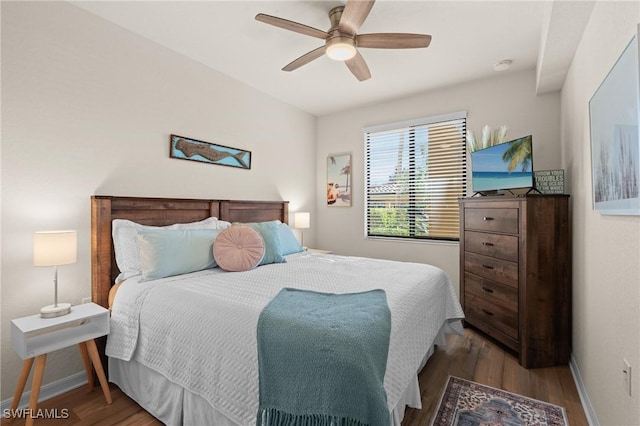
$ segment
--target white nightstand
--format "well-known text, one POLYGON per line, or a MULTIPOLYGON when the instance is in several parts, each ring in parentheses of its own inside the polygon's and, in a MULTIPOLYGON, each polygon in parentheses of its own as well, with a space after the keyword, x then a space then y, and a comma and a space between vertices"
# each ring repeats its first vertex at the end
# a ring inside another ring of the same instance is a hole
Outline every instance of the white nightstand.
POLYGON ((306 251, 311 253, 328 254, 332 254, 333 252, 329 250, 316 249, 312 248, 306 248, 306 251))
POLYGON ((92 363, 108 405, 112 402, 110 391, 94 339, 109 334, 109 311, 93 302, 72 307, 71 313, 63 316, 52 318, 41 318, 39 314, 12 320, 11 327, 12 342, 14 349, 24 361, 22 369, 12 403, 11 409, 16 410, 21 397, 34 360, 36 364, 32 384, 29 406, 29 415, 26 420, 26 425, 32 425, 34 420, 31 415, 36 409, 45 366, 47 354, 53 351, 78 344, 90 387, 94 386, 92 363))

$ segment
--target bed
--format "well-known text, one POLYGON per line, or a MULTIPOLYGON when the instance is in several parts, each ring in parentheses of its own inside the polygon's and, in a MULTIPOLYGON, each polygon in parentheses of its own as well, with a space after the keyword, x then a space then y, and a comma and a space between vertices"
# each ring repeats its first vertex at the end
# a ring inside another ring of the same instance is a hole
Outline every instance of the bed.
POLYGON ((256 325, 263 310, 284 287, 329 294, 349 294, 384 289, 391 315, 391 328, 384 386, 391 424, 400 425, 406 406, 421 408, 421 399, 417 376, 431 354, 435 345, 444 345, 444 333, 461 333, 463 313, 450 282, 441 270, 429 265, 304 252, 287 254, 286 262, 261 266, 246 272, 228 272, 215 268, 143 282, 136 276, 126 278, 113 293, 112 288, 121 273, 117 266, 112 235, 113 219, 128 220, 144 225, 164 226, 204 221, 211 217, 233 223, 276 221, 288 223, 288 202, 176 199, 103 196, 92 196, 92 301, 109 308, 110 291, 113 304, 109 341, 99 341, 100 354, 107 359, 109 379, 153 415, 167 424, 205 424, 231 426, 256 424, 259 395, 256 325))

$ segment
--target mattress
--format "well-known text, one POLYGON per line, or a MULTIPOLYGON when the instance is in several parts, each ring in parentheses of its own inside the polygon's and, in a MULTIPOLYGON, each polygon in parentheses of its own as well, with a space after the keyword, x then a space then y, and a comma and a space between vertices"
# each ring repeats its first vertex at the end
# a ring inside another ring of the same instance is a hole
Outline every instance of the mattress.
MULTIPOLYGON (((305 252, 287 256, 286 263, 266 265, 247 272, 231 273, 216 269, 140 283, 135 277, 124 282, 116 294, 112 311, 111 330, 107 343, 106 353, 109 357, 141 366, 140 371, 152 371, 176 386, 172 392, 182 403, 185 411, 185 394, 211 407, 233 425, 254 425, 258 406, 258 375, 256 325, 261 311, 282 288, 289 287, 333 293, 348 293, 382 288, 386 293, 392 321, 388 358, 384 384, 389 408, 392 412, 417 386, 416 375, 437 338, 443 332, 462 333, 463 312, 450 282, 441 270, 430 265, 310 253, 305 252), (185 390, 181 395, 176 389, 185 390)), ((419 400, 409 404, 419 405, 419 400)))

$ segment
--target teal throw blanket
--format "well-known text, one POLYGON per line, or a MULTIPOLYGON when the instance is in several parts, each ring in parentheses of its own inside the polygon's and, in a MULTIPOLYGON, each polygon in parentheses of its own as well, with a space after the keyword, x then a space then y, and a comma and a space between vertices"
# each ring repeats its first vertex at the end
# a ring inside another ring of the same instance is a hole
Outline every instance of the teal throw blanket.
POLYGON ((259 408, 256 425, 261 426, 390 426, 390 416, 383 384, 387 361, 391 323, 391 316, 384 290, 375 290, 361 293, 331 294, 285 288, 265 307, 260 316, 257 329, 259 372, 259 408))

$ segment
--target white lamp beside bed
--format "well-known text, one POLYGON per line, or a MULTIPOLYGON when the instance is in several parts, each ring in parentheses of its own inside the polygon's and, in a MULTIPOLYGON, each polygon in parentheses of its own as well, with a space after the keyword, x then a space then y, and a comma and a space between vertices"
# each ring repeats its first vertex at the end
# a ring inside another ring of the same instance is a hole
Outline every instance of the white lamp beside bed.
POLYGON ((73 230, 66 231, 55 231, 35 232, 33 240, 33 266, 54 266, 54 304, 43 307, 40 312, 42 318, 51 318, 65 315, 70 313, 72 306, 68 303, 58 303, 58 294, 57 289, 58 275, 57 270, 58 266, 75 263, 77 259, 77 232, 73 230))
POLYGON ((310 228, 310 212, 296 212, 294 215, 294 228, 301 229, 301 244, 306 251, 306 247, 304 247, 303 238, 303 229, 307 229, 310 228))

